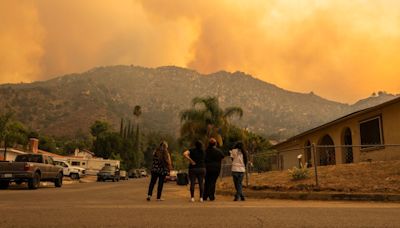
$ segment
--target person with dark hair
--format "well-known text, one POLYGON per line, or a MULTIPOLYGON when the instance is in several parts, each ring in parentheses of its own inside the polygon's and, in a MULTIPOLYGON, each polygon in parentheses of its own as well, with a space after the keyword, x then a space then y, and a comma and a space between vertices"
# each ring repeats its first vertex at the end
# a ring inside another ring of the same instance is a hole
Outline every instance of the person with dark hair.
POLYGON ((214 202, 215 198, 215 192, 216 182, 220 173, 221 167, 221 162, 222 160, 225 156, 221 150, 217 148, 217 142, 214 138, 210 138, 208 147, 206 150, 205 162, 206 166, 205 187, 203 196, 203 200, 211 199, 209 200, 214 202))
POLYGON ((203 148, 203 144, 200 140, 195 142, 195 147, 191 149, 187 150, 183 153, 183 156, 190 162, 189 167, 190 190, 191 197, 190 201, 193 202, 195 201, 194 197, 194 193, 196 180, 197 179, 199 186, 200 199, 198 200, 203 203, 204 182, 203 184, 206 171, 205 166, 205 153, 203 148))
POLYGON ((169 174, 169 172, 172 168, 172 164, 170 155, 168 151, 168 145, 166 141, 162 141, 157 149, 154 151, 153 156, 153 161, 151 171, 151 178, 148 190, 147 202, 148 200, 149 202, 152 196, 153 189, 158 179, 157 194, 157 200, 159 201, 163 200, 161 197, 165 177, 169 174))
POLYGON ((236 191, 235 198, 234 196, 234 201, 238 201, 240 198, 243 202, 245 199, 242 189, 242 183, 244 175, 246 171, 246 167, 248 159, 247 156, 247 151, 245 150, 242 142, 237 142, 233 149, 230 151, 230 155, 232 159, 232 175, 234 184, 236 191))

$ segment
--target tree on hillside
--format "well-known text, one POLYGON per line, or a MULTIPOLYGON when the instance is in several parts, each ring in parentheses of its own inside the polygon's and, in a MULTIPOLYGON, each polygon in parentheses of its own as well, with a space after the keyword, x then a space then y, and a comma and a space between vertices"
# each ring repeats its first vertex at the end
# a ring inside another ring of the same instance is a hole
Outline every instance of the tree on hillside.
POLYGON ((208 138, 212 137, 216 138, 221 147, 223 143, 223 139, 229 127, 229 118, 237 115, 240 119, 243 114, 243 110, 239 107, 230 107, 223 109, 220 106, 217 97, 207 97, 203 98, 197 97, 192 100, 192 108, 185 110, 181 114, 181 122, 183 122, 181 129, 181 142, 185 144, 191 143, 195 140, 202 140, 206 142, 208 138))
POLYGON ((57 145, 55 139, 52 139, 54 138, 47 136, 43 136, 43 135, 39 137, 39 142, 38 148, 42 150, 54 153, 58 153, 57 145))
POLYGON ((11 121, 7 128, 7 133, 5 137, 6 141, 6 143, 5 143, 7 147, 12 147, 16 145, 16 144, 24 146, 28 144, 27 130, 23 124, 17 121, 11 121))
POLYGON ((234 147, 234 146, 238 141, 242 141, 247 147, 246 142, 247 136, 244 131, 244 130, 236 126, 232 125, 230 125, 225 135, 224 139, 224 143, 223 147, 224 151, 227 151, 234 147))
POLYGON ((15 144, 26 146, 28 142, 27 131, 24 125, 21 123, 17 121, 13 121, 12 118, 13 114, 10 112, 0 115, 0 144, 3 143, 4 147, 4 160, 6 160, 7 150, 7 148, 15 146, 15 144))
POLYGON ((236 126, 232 125, 231 124, 228 130, 224 139, 224 147, 225 151, 229 150, 239 141, 243 142, 247 151, 249 154, 249 156, 251 156, 258 153, 262 153, 266 152, 271 145, 266 138, 261 135, 257 134, 246 129, 242 129, 236 126))
POLYGON ((1 115, 0 116, 0 143, 3 143, 7 134, 8 127, 11 121, 12 115, 14 115, 10 112, 8 112, 1 115))
POLYGON ((93 136, 97 138, 100 134, 107 132, 110 128, 109 124, 107 122, 96 120, 94 124, 90 127, 90 131, 93 136))
POLYGON ((271 165, 273 161, 277 160, 275 152, 270 150, 271 145, 268 140, 264 137, 247 130, 243 130, 244 139, 243 140, 246 146, 248 153, 249 160, 253 165, 253 169, 259 171, 267 171, 271 170, 272 166, 271 165))
POLYGON ((271 148, 271 145, 267 139, 263 136, 247 130, 244 130, 243 133, 245 134, 245 138, 244 142, 247 146, 248 152, 254 154, 267 152, 270 146, 271 148))
POLYGON ((106 159, 119 156, 120 151, 122 151, 122 139, 120 135, 118 133, 114 132, 109 132, 107 131, 97 136, 97 137, 93 144, 93 152, 94 152, 96 156, 106 159))
POLYGON ((121 139, 120 135, 109 131, 110 129, 109 125, 107 122, 96 120, 92 125, 90 128, 91 135, 96 138, 93 142, 93 146, 92 150, 96 156, 101 157, 107 159, 111 157, 112 153, 119 153, 119 149, 121 148, 120 137, 121 139))

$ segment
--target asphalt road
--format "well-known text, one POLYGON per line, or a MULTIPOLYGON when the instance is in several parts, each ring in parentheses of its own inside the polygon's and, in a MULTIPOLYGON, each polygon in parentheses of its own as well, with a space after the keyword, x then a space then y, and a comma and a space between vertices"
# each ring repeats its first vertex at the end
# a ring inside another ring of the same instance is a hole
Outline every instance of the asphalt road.
POLYGON ((189 202, 189 196, 188 187, 169 183, 165 185, 163 196, 166 200, 159 202, 154 200, 149 202, 145 200, 147 187, 149 179, 137 179, 115 183, 110 182, 102 183, 90 183, 65 185, 61 188, 55 188, 51 185, 35 190, 28 190, 16 187, 0 191, 0 227, 142 227, 400 227, 400 204, 392 203, 360 202, 330 202, 308 201, 269 200, 249 199, 243 202, 233 202, 231 197, 217 196, 217 200, 213 202, 189 202))

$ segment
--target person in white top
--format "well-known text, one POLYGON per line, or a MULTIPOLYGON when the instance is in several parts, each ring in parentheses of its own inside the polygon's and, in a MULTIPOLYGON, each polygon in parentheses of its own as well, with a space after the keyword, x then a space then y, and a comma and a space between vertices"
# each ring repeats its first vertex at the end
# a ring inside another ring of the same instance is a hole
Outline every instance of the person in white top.
POLYGON ((238 201, 240 198, 243 202, 245 199, 242 189, 242 183, 244 175, 246 171, 247 159, 247 154, 246 150, 245 150, 242 142, 237 142, 233 149, 230 151, 230 155, 232 159, 232 172, 233 180, 236 191, 234 201, 238 201))

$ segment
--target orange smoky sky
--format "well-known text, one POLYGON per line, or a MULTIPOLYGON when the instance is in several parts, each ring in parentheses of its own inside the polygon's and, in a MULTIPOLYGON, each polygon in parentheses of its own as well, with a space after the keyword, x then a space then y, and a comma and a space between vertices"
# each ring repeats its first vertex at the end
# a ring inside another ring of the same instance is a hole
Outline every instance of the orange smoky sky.
POLYGON ((221 70, 247 72, 260 79, 290 90, 304 92, 312 91, 326 98, 346 102, 353 102, 376 91, 382 90, 393 93, 400 93, 400 2, 396 0, 304 0, 300 1, 280 0, 125 0, 110 1, 106 0, 86 1, 70 0, 0 1, 0 83, 14 83, 48 79, 69 73, 84 71, 97 66, 121 64, 131 64, 151 67, 174 65, 191 68, 203 73, 209 73, 221 70))

